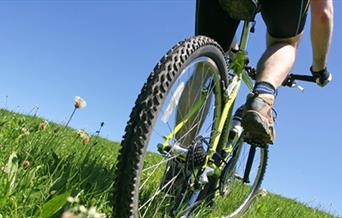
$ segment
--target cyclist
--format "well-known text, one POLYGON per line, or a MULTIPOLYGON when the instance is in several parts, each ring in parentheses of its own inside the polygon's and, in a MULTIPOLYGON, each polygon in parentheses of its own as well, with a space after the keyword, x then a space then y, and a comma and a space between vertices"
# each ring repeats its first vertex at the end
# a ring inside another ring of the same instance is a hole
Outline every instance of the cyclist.
MULTIPOLYGON (((274 128, 274 119, 272 113, 272 109, 278 89, 286 78, 295 61, 296 51, 298 43, 303 31, 309 6, 311 6, 311 37, 313 56, 313 61, 310 69, 318 85, 325 86, 332 78, 331 74, 327 71, 327 58, 332 36, 333 28, 333 4, 331 0, 260 0, 261 13, 268 30, 266 40, 267 47, 260 59, 257 66, 257 76, 255 85, 252 93, 248 95, 244 108, 242 123, 247 137, 259 144, 273 144, 275 135, 274 128)), ((196 35, 203 35, 211 37, 221 45, 225 52, 228 52, 232 43, 239 21, 232 18, 223 5, 231 0, 197 0, 196 7, 196 35)), ((191 94, 187 89, 180 100, 179 110, 185 108, 184 104, 188 104, 183 96, 187 96, 187 100, 191 94)), ((251 1, 255 2, 257 0, 238 0, 242 2, 251 1)))

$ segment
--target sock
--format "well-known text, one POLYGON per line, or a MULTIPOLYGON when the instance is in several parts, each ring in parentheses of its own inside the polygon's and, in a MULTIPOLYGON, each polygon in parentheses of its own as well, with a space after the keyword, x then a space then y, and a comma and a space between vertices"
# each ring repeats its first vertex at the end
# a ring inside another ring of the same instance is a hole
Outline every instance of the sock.
POLYGON ((263 93, 271 94, 275 96, 277 95, 277 90, 273 85, 268 82, 262 81, 255 83, 255 85, 253 91, 254 93, 265 94, 263 93))

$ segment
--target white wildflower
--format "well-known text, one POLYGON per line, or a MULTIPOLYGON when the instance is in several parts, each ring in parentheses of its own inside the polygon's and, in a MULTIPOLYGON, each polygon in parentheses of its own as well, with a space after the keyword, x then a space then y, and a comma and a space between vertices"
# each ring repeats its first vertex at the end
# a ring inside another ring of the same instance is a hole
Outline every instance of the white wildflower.
POLYGON ((91 207, 90 207, 88 211, 88 215, 92 217, 95 217, 96 213, 97 215, 96 209, 97 208, 93 206, 91 207))
POLYGON ((85 206, 81 205, 80 204, 79 211, 82 213, 87 213, 88 211, 88 210, 85 206))
POLYGON ((45 121, 42 121, 39 125, 38 129, 41 130, 47 129, 46 128, 48 124, 48 121, 44 120, 45 121))
POLYGON ((75 108, 80 109, 86 107, 87 104, 85 100, 78 96, 76 96, 75 99, 75 105, 74 103, 75 108))
POLYGON ((29 135, 30 133, 28 128, 24 127, 22 128, 21 129, 22 133, 25 135, 29 135))
POLYGON ((73 197, 69 196, 67 199, 68 202, 70 203, 74 203, 75 202, 73 197))
POLYGON ((78 136, 82 138, 84 135, 88 135, 87 134, 84 129, 79 129, 77 132, 78 135, 80 135, 78 136))
POLYGON ((96 211, 96 207, 93 206, 89 208, 88 212, 88 216, 91 218, 105 218, 105 214, 103 213, 99 213, 96 211))
POLYGON ((264 197, 268 195, 268 191, 266 189, 262 188, 263 189, 260 189, 259 195, 262 197, 264 197))
POLYGON ((67 212, 69 211, 63 213, 61 218, 76 218, 75 214, 71 212, 67 212))
POLYGON ((79 138, 80 136, 82 140, 82 144, 84 145, 87 145, 89 143, 90 139, 90 138, 89 134, 82 129, 78 130, 78 132, 79 138))

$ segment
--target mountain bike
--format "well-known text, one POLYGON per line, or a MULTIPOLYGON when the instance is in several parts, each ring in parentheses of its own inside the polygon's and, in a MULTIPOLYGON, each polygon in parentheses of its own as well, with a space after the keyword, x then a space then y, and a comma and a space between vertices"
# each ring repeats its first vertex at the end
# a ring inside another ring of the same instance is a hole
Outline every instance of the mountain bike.
MULTIPOLYGON (((122 147, 119 154, 116 172, 113 217, 182 217, 197 216, 204 212, 212 212, 208 206, 212 205, 215 199, 224 199, 225 216, 234 217, 246 211, 258 191, 265 173, 268 157, 268 145, 261 145, 245 140, 243 129, 240 124, 243 106, 238 108, 234 113, 233 107, 242 83, 252 90, 256 71, 249 63, 246 50, 249 34, 253 28, 253 22, 244 21, 238 49, 229 56, 223 52, 218 43, 206 36, 197 36, 186 39, 176 44, 157 64, 144 85, 132 111, 121 143, 122 147), (181 101, 192 102, 186 108, 180 109, 181 101), (186 92, 194 92, 187 97, 186 92)), ((315 82, 313 76, 297 75, 292 74, 283 82, 286 86, 297 87, 296 80, 315 82)))

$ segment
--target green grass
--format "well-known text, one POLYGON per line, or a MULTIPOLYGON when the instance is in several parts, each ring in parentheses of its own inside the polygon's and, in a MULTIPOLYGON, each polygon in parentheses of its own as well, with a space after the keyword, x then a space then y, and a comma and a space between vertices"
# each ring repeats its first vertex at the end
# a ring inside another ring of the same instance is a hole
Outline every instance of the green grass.
MULTIPOLYGON (((109 201, 113 184, 113 174, 117 151, 119 147, 119 144, 97 137, 92 137, 88 145, 83 145, 82 140, 75 130, 51 123, 50 122, 45 130, 39 130, 39 125, 43 120, 42 118, 21 115, 0 110, 0 214, 4 217, 27 217, 32 216, 34 217, 51 216, 47 213, 53 209, 49 208, 45 209, 47 202, 64 194, 74 196, 82 191, 79 202, 87 207, 94 206, 103 213, 110 214, 111 210, 109 201), (29 166, 24 166, 24 162, 29 164, 29 166)), ((70 208, 73 206, 66 202, 65 197, 59 207, 70 208)))
MULTIPOLYGON (((91 135, 89 144, 83 144, 82 139, 76 130, 50 122, 44 130, 38 127, 43 121, 41 117, 23 115, 0 109, 0 218, 4 217, 61 217, 64 212, 82 213, 85 209, 95 207, 98 212, 106 214, 106 217, 110 217, 114 170, 119 144, 97 136, 91 135), (75 197, 73 204, 66 200, 70 196, 75 197)), ((306 206, 296 201, 284 198, 280 196, 268 193, 258 196, 244 217, 334 217, 330 214, 306 206)), ((229 207, 230 202, 217 196, 215 206, 208 208, 203 208, 199 217, 218 217, 225 214, 225 208, 229 207)), ((153 162, 159 158, 150 153, 146 162, 153 162)), ((153 182, 146 187, 153 187, 152 183, 158 184, 158 180, 153 182)), ((86 217, 86 212, 83 212, 83 217, 86 217)))

